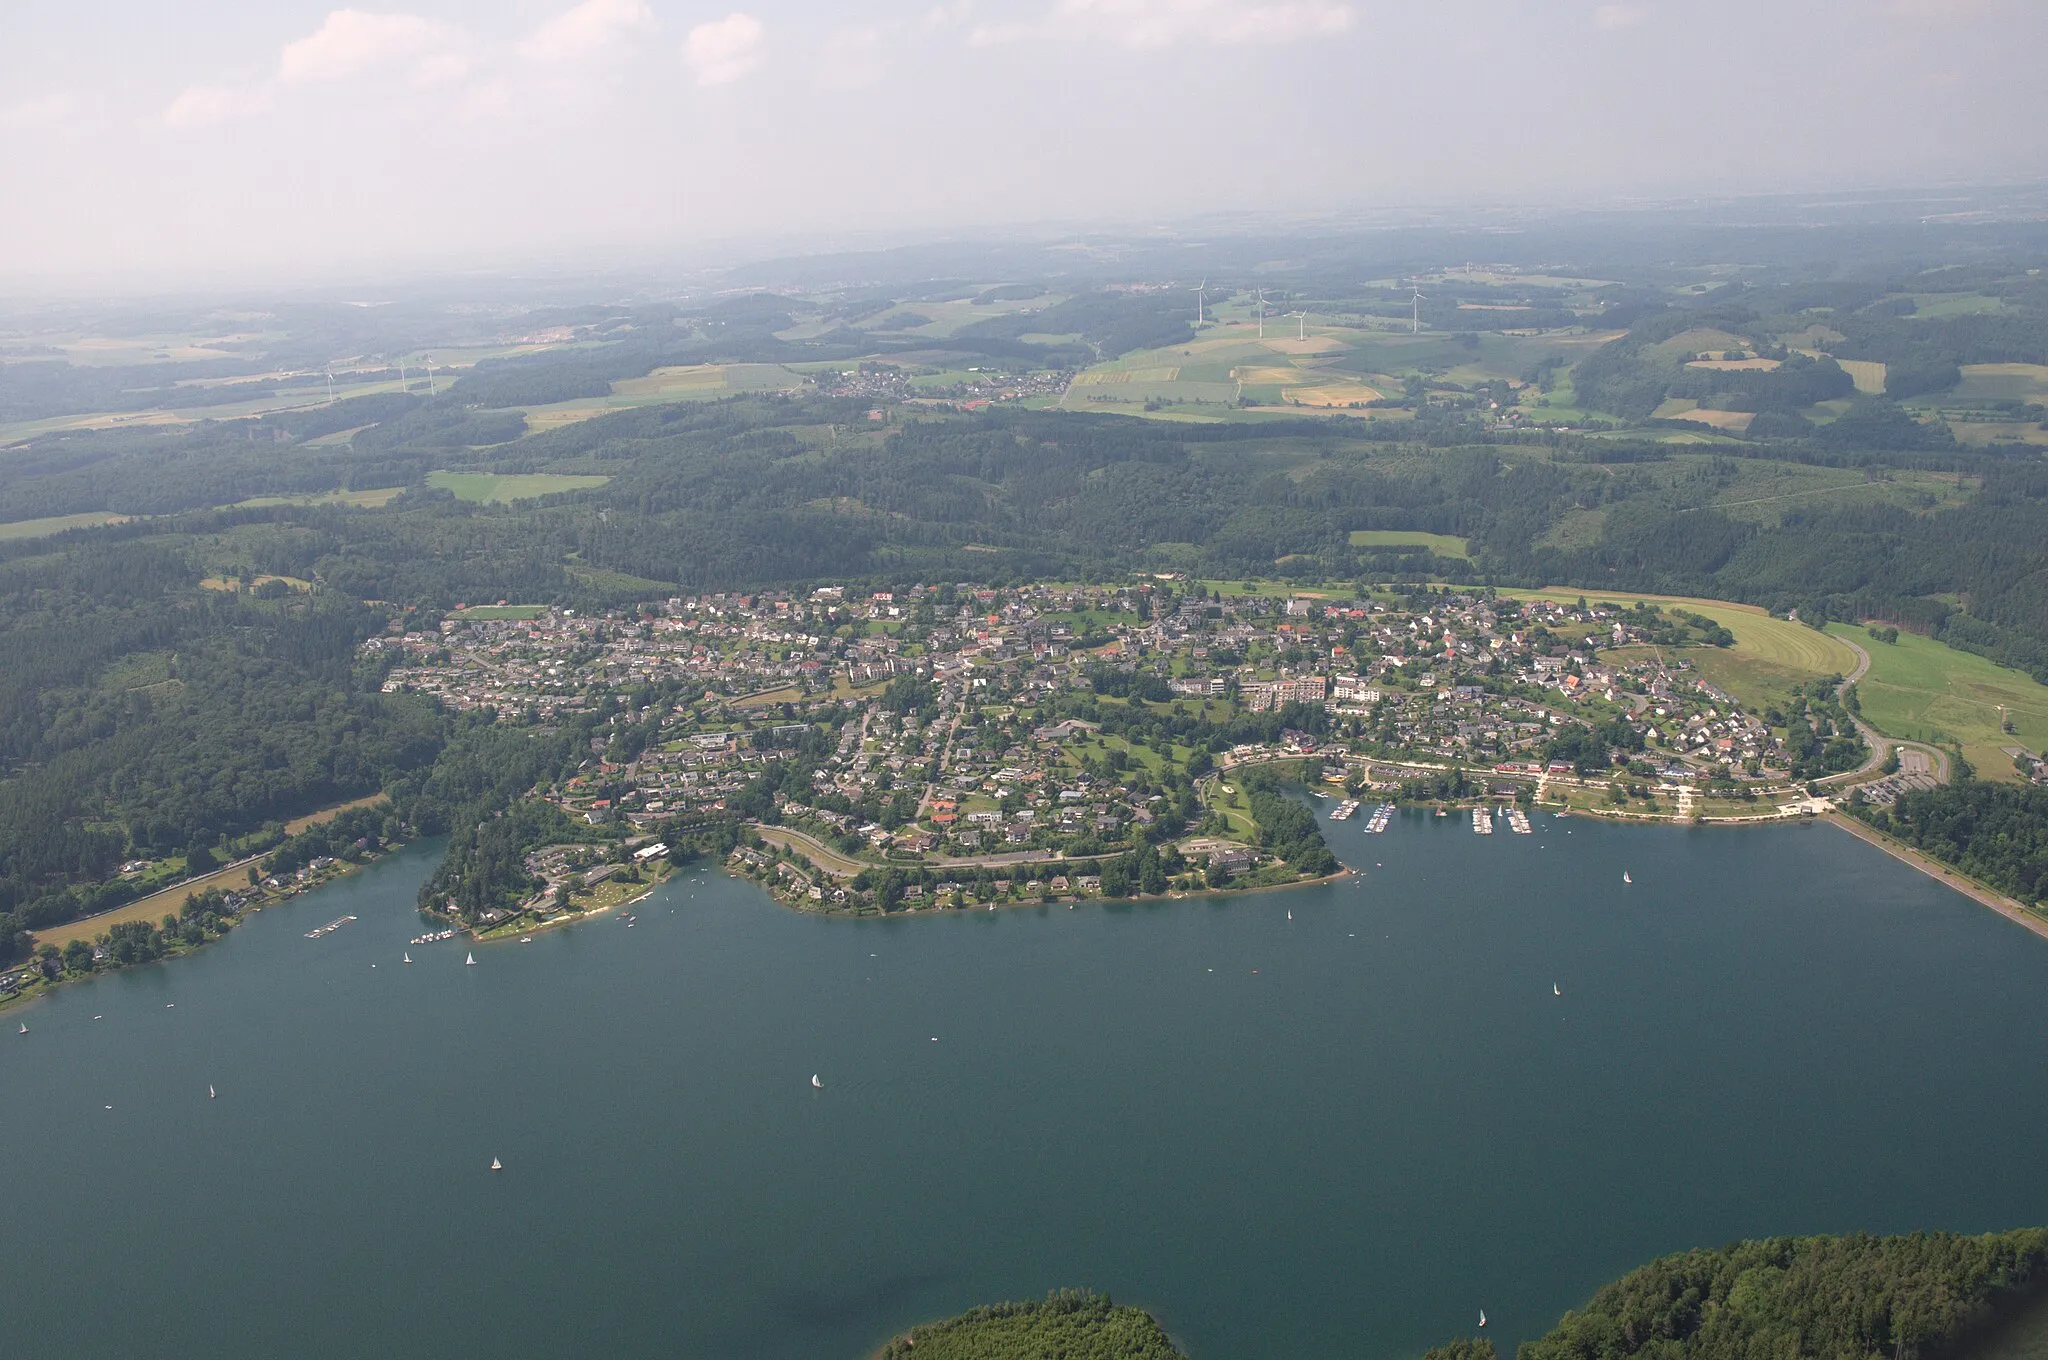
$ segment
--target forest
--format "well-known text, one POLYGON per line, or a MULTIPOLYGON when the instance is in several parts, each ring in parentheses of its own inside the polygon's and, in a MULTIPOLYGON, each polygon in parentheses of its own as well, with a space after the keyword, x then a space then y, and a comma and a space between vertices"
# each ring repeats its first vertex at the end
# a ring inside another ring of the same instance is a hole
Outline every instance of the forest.
POLYGON ((1965 779, 1948 785, 1905 793, 1890 808, 1856 804, 1850 810, 1879 830, 2023 902, 2048 902, 2048 789, 1965 779))
POLYGON ((1083 1290, 1060 1290, 1039 1301, 982 1306, 957 1317, 916 1327, 887 1343, 875 1360, 1069 1360, 1186 1360, 1153 1317, 1142 1309, 1116 1306, 1107 1295, 1083 1290))
POLYGON ((1668 1360, 1715 1360, 1769 1356, 1784 1360, 1902 1360, 1947 1355, 2029 1293, 2048 1267, 2048 1230, 2029 1229, 1974 1237, 1940 1232, 1881 1238, 1865 1235, 1771 1238, 1663 1257, 1604 1287, 1583 1307, 1569 1312, 1550 1334, 1519 1347, 1516 1360, 1618 1360, 1644 1354, 1668 1360))

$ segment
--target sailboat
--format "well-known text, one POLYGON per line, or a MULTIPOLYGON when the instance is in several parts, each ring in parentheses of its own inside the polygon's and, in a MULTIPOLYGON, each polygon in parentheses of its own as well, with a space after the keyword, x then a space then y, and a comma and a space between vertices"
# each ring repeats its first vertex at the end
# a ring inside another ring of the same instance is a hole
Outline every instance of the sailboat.
POLYGON ((213 1099, 216 1098, 215 1087, 209 1083, 209 1099, 213 1099))
POLYGON ((25 1023, 22 1023, 19 1029, 19 1033, 24 1035, 28 1033, 28 1028, 25 1023))
POLYGON ((403 954, 403 962, 406 964, 410 964, 413 962, 410 958, 408 951, 403 954))
POLYGON ((1478 1326, 1482 1329, 1487 1325, 1485 1313, 1483 1308, 1480 1310, 1478 1326))
POLYGON ((1559 985, 1554 983, 1553 986, 1553 991, 1555 996, 1561 997, 1562 993, 1559 985))
POLYGON ((1293 920, 1291 909, 1288 909, 1286 916, 1286 918, 1289 922, 1293 920))
POLYGON ((822 1082, 818 1074, 814 1073, 811 1079, 811 1085, 816 1089, 822 1089, 822 1082))
POLYGON ((473 951, 466 956, 466 966, 474 966, 476 962, 474 958, 473 951))
POLYGON ((500 1171, 503 1169, 501 1161, 495 1156, 490 1164, 490 1170, 494 1172, 500 1171))
POLYGON ((1624 884, 1632 884, 1633 880, 1631 874, 1625 870, 1623 877, 1624 884))

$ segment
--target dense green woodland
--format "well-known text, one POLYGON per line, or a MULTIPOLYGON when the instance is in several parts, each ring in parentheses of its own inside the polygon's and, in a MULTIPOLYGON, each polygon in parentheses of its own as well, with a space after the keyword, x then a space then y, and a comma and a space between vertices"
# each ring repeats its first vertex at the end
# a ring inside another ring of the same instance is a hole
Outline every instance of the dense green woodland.
MULTIPOLYGON (((2048 1267, 2048 1230, 2032 1229, 1973 1237, 1941 1232, 1885 1237, 1858 1235, 1762 1239, 1663 1257, 1600 1289, 1584 1307, 1568 1312, 1553 1331, 1518 1348, 1516 1360, 1920 1360, 1966 1356, 2021 1305, 2035 1298, 2048 1267)), ((1046 1360, 1177 1360, 1180 1354, 1149 1314, 1088 1292, 1062 1291, 1041 1302, 996 1305, 914 1329, 880 1351, 876 1360, 1046 1360)), ((1463 1338, 1427 1351, 1422 1360, 1495 1360, 1493 1343, 1483 1338, 1463 1338)))
POLYGON ((1906 793, 1890 808, 1861 807, 1854 810, 1871 825, 2021 901, 2048 903, 2048 789, 1966 779, 1951 785, 1906 793))
POLYGON ((1568 1313, 1552 1333, 1519 1349, 1517 1360, 1619 1360, 1639 1356, 1668 1360, 1887 1360, 1955 1354, 2006 1305, 2017 1303, 2048 1271, 2048 1230, 2030 1229, 1975 1237, 1936 1232, 1895 1237, 1847 1236, 1766 1239, 1663 1257, 1602 1288, 1586 1306, 1568 1313))
POLYGON ((1139 1308, 1115 1306, 1107 1295, 1065 1289, 1041 1301, 984 1306, 955 1318, 918 1327, 885 1345, 874 1360, 1037 1360, 1185 1360, 1151 1315, 1139 1308))

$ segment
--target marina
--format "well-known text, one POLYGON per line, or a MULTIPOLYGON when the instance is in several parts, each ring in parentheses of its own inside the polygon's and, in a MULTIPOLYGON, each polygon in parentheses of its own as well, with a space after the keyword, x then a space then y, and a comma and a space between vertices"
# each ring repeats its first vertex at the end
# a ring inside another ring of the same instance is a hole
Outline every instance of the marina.
POLYGON ((1354 799, 1347 799, 1339 804, 1330 814, 1330 821, 1347 821, 1357 813, 1361 805, 1359 801, 1354 799))
POLYGON ((1471 819, 1472 829, 1475 834, 1486 835, 1491 835, 1494 831, 1492 820, 1485 808, 1476 807, 1471 810, 1471 819))
POLYGON ((1382 803, 1373 812, 1365 828, 1369 834, 1380 834, 1386 830, 1397 809, 1393 803, 1382 803))
POLYGON ((1517 834, 1528 835, 1533 833, 1533 828, 1529 818, 1525 812, 1519 808, 1511 808, 1508 812, 1508 819, 1511 831, 1517 834))
POLYGON ((343 926, 353 922, 359 919, 354 915, 345 915, 305 933, 305 939, 319 939, 331 934, 338 930, 343 926))
POLYGON ((462 931, 450 928, 413 937, 410 941, 410 945, 422 945, 439 942, 455 938, 462 931))

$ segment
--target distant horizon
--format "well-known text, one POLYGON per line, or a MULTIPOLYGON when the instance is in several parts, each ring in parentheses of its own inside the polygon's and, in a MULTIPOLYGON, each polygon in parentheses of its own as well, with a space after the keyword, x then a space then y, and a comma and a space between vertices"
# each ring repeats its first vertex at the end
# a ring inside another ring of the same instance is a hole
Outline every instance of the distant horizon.
POLYGON ((1905 186, 2023 181, 2048 174, 2048 92, 2032 65, 2048 36, 2048 9, 2025 0, 1728 0, 1706 15, 1678 0, 1453 0, 1425 8, 1367 0, 880 0, 854 13, 816 0, 407 0, 402 9, 332 7, 332 0, 200 1, 173 9, 117 0, 86 6, 23 0, 10 8, 0 58, 0 146, 13 210, 0 225, 0 288, 135 290, 329 280, 474 267, 508 269, 730 257, 733 243, 911 239, 1058 224, 1152 224, 1243 213, 1338 216, 1894 190, 1905 186))
POLYGON ((1538 227, 1591 232, 1691 214, 1700 227, 1899 227, 1932 220, 1931 215, 1904 211, 1858 223, 1812 214, 1753 220, 1733 211, 1746 205, 1844 209, 1923 206, 1941 202, 1978 202, 1950 226, 2048 224, 2048 176, 2001 180, 1952 180, 1799 187, 1726 194, 1609 196, 1568 201, 1536 199, 1397 204, 1380 208, 1290 212, 1223 209, 1174 217, 962 223, 954 226, 856 228, 507 252, 495 259, 338 262, 327 271, 272 264, 240 269, 222 263, 175 277, 152 277, 145 271, 27 272, 0 261, 0 307, 190 299, 250 294, 297 296, 369 291, 366 296, 328 299, 377 306, 422 291, 461 290, 463 282, 586 289, 608 283, 630 290, 689 291, 691 283, 717 291, 728 274, 771 266, 954 247, 1048 248, 1089 239, 1127 243, 1204 245, 1286 239, 1321 240, 1398 233, 1480 234, 1509 242, 1538 227), (1988 209, 1983 200, 2023 200, 1988 209))

